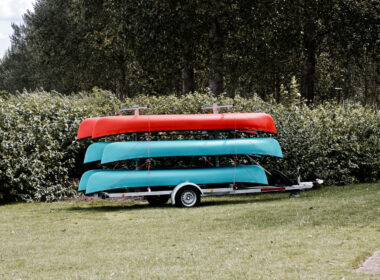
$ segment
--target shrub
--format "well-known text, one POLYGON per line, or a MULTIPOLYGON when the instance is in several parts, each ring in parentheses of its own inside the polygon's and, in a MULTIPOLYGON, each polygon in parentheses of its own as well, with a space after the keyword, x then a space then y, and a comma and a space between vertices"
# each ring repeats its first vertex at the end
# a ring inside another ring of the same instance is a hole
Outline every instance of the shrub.
POLYGON ((82 163, 85 150, 92 140, 76 141, 75 137, 80 122, 87 117, 112 115, 121 108, 136 105, 149 105, 149 114, 188 113, 201 113, 201 106, 216 103, 223 104, 230 103, 236 105, 232 110, 242 112, 267 112, 274 117, 278 131, 277 137, 282 147, 285 158, 280 160, 266 159, 261 160, 264 167, 281 169, 295 179, 297 175, 296 170, 299 165, 304 179, 323 178, 330 184, 344 184, 375 181, 379 179, 380 167, 380 114, 357 104, 347 104, 345 108, 335 103, 327 103, 311 109, 301 101, 290 102, 285 106, 271 101, 265 102, 255 95, 248 99, 237 96, 233 99, 222 95, 217 97, 208 92, 188 94, 180 97, 173 95, 159 97, 140 95, 120 102, 112 93, 94 88, 92 92, 68 96, 63 96, 55 92, 50 93, 42 91, 30 93, 25 92, 16 96, 0 95, 0 201, 51 201, 75 194, 77 180, 84 170, 82 163))
POLYGON ((325 179, 327 184, 347 184, 359 182, 371 182, 379 179, 380 171, 380 114, 369 110, 357 104, 349 104, 344 108, 338 104, 327 103, 312 109, 303 104, 296 106, 285 107, 280 105, 273 109, 273 113, 278 129, 278 139, 286 156, 282 162, 282 167, 294 176, 295 166, 300 166, 305 179, 312 179, 316 177, 325 179))
POLYGON ((71 180, 72 175, 79 175, 76 169, 82 160, 81 155, 86 148, 85 144, 74 140, 81 120, 92 115, 108 115, 115 100, 113 95, 107 92, 99 93, 95 91, 93 100, 84 94, 78 96, 66 97, 54 92, 50 93, 41 91, 32 93, 24 93, 4 99, 0 99, 0 139, 1 143, 0 156, 0 201, 27 201, 34 200, 49 201, 56 200, 68 195, 72 195, 75 191, 71 180), (109 102, 109 107, 105 106, 105 100, 109 102))

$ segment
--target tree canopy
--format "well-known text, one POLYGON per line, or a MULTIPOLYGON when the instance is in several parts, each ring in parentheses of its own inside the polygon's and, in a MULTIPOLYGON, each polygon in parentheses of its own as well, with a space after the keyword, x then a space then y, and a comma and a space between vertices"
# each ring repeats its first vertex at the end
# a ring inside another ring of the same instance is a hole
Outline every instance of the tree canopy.
POLYGON ((379 104, 379 56, 380 0, 312 0, 308 1, 260 0, 256 1, 236 0, 145 1, 137 0, 126 1, 114 0, 36 0, 33 12, 26 12, 22 25, 14 25, 10 48, 0 62, 0 89, 12 92, 38 88, 58 91, 66 94, 90 89, 95 86, 114 91, 121 98, 141 93, 161 95, 173 93, 185 93, 209 87, 215 94, 225 93, 230 96, 257 93, 264 98, 274 97, 278 102, 294 85, 294 79, 298 82, 301 96, 313 103, 333 98, 341 99, 351 98, 366 103, 379 104))

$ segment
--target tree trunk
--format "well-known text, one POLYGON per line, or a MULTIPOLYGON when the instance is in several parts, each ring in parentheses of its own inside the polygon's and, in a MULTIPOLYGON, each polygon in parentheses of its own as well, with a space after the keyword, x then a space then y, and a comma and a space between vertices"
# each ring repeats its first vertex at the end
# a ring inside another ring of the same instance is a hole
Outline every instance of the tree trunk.
POLYGON ((126 75, 124 67, 119 67, 119 69, 117 69, 116 86, 116 96, 120 99, 122 100, 123 99, 127 96, 126 89, 126 75))
POLYGON ((185 46, 184 53, 182 59, 182 94, 186 94, 190 92, 194 92, 195 87, 194 84, 194 73, 193 64, 190 51, 188 50, 188 46, 185 46))
POLYGON ((314 33, 315 31, 315 26, 311 25, 304 31, 304 41, 305 55, 305 59, 302 72, 301 85, 301 95, 307 99, 308 103, 312 103, 314 99, 314 82, 315 78, 316 58, 316 46, 314 33))
POLYGON ((275 69, 274 78, 274 90, 273 88, 274 93, 274 97, 277 103, 280 103, 281 101, 281 94, 280 90, 281 86, 280 84, 279 75, 277 71, 277 69, 275 69))
POLYGON ((182 69, 182 94, 185 94, 190 92, 194 92, 195 87, 194 86, 194 74, 193 67, 189 65, 184 65, 182 69))
POLYGON ((301 88, 301 95, 306 98, 309 103, 312 103, 314 99, 314 86, 315 72, 316 62, 315 53, 315 49, 309 49, 306 56, 302 73, 301 88))
POLYGON ((368 85, 369 83, 367 78, 365 74, 364 76, 364 82, 363 101, 364 106, 366 106, 368 102, 368 85))
POLYGON ((127 96, 127 92, 126 75, 126 66, 125 68, 126 63, 126 59, 125 52, 121 50, 118 57, 117 61, 118 63, 118 67, 116 70, 116 94, 118 98, 122 100, 123 99, 127 96))
POLYGON ((210 35, 210 44, 211 56, 209 86, 211 90, 214 94, 219 94, 223 92, 223 81, 224 77, 223 76, 224 64, 223 60, 224 42, 223 34, 221 29, 221 25, 218 19, 219 18, 215 18, 211 24, 210 35))
POLYGON ((229 72, 229 76, 225 76, 228 80, 228 88, 226 85, 226 90, 229 97, 235 97, 237 88, 238 88, 239 82, 239 74, 240 74, 238 70, 238 63, 232 63, 230 67, 229 71, 226 71, 227 73, 229 72))

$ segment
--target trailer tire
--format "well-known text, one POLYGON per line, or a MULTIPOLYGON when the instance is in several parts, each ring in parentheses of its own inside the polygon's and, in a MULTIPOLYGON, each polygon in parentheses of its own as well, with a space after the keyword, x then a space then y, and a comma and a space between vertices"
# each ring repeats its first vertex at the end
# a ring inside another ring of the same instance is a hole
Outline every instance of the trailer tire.
POLYGON ((175 196, 175 205, 178 207, 186 207, 186 208, 199 206, 200 200, 200 196, 201 198, 200 192, 196 187, 192 186, 185 186, 178 190, 178 191, 175 196))
POLYGON ((167 203, 170 197, 170 195, 163 195, 159 196, 146 196, 146 199, 151 206, 161 206, 167 203))

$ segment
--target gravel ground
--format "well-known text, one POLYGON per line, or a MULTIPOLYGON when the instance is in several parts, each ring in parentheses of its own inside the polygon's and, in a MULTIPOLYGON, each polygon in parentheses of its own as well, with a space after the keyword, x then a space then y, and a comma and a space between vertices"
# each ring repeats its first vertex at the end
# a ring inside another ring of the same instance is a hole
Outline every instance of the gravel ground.
POLYGON ((378 274, 380 274, 380 250, 376 250, 374 254, 360 265, 355 271, 359 273, 378 274))

